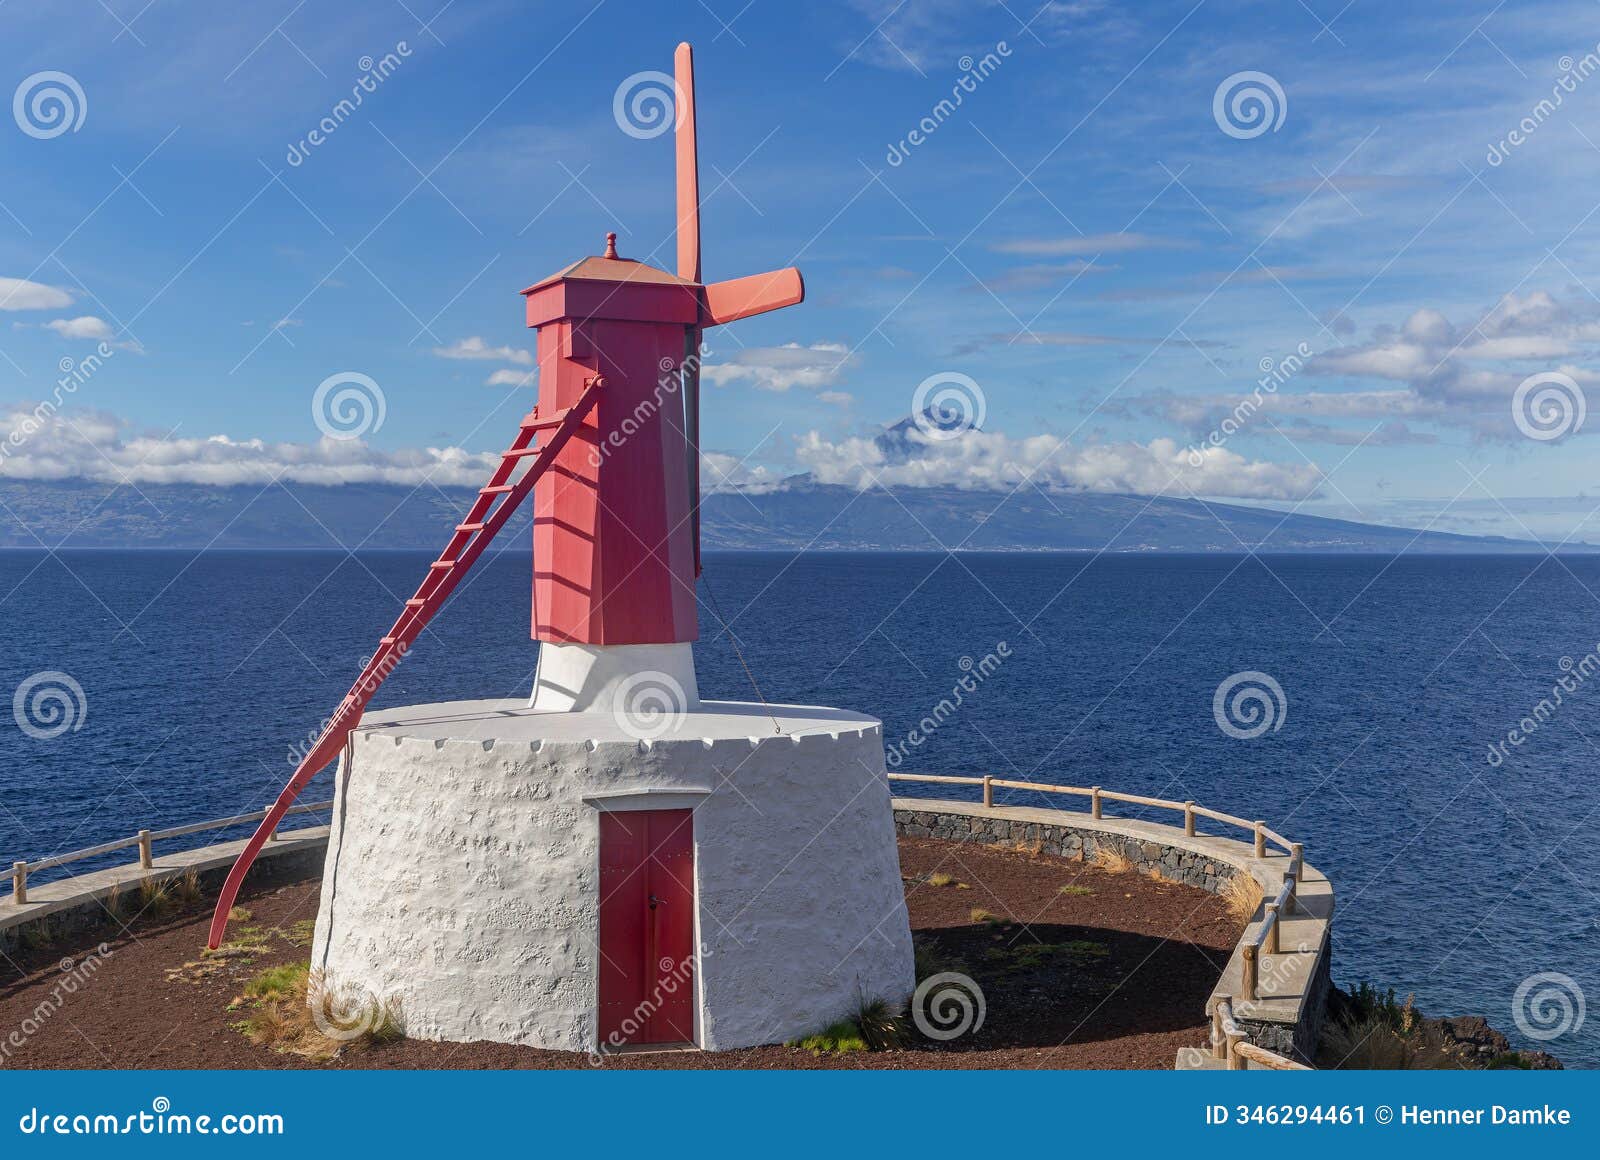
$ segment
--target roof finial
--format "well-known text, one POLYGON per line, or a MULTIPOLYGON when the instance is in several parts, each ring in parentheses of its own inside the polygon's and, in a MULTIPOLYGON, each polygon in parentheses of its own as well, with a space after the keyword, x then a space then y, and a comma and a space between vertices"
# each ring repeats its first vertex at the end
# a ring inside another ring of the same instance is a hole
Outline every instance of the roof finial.
POLYGON ((606 249, 604 255, 606 259, 617 259, 618 255, 616 247, 617 234, 614 232, 608 232, 606 236, 606 249))

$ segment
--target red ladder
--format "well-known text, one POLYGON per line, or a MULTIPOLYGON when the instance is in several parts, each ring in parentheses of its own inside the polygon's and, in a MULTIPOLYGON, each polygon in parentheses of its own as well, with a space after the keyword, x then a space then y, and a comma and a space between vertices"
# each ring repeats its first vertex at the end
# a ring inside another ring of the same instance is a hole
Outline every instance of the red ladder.
POLYGON ((222 889, 209 932, 208 947, 220 946, 230 912, 244 878, 261 849, 306 784, 342 750, 374 693, 513 513, 522 502, 597 401, 604 380, 596 376, 572 406, 540 419, 537 407, 523 421, 517 436, 460 524, 412 599, 406 601, 398 618, 324 728, 313 749, 304 758, 234 864, 222 889), (516 483, 508 482, 519 464, 532 457, 532 466, 516 483), (549 440, 539 447, 531 446, 535 434, 550 430, 549 440))

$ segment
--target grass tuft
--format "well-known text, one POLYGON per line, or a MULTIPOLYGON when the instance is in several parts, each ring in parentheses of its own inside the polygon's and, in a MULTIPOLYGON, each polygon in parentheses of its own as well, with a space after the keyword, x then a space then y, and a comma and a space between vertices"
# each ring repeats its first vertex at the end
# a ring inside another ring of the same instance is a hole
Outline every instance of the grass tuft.
POLYGON ((404 1037, 403 1019, 398 1002, 360 994, 354 989, 328 986, 319 973, 311 971, 307 961, 264 969, 245 983, 244 994, 229 1004, 229 1010, 249 1009, 249 1014, 232 1026, 254 1044, 324 1062, 347 1052, 359 1051, 404 1037))
POLYGON ((171 879, 158 879, 150 875, 145 875, 139 881, 140 903, 140 914, 152 917, 160 917, 172 909, 173 903, 171 879))
POLYGON ((1250 922, 1263 901, 1263 890, 1253 875, 1242 871, 1234 874, 1226 880, 1219 892, 1232 916, 1240 922, 1250 922))
POLYGON ((1078 897, 1081 896, 1092 896, 1095 892, 1090 888, 1085 886, 1074 884, 1069 884, 1059 887, 1059 894, 1066 896, 1078 897))
POLYGON ((192 865, 178 878, 173 882, 173 892, 178 901, 186 905, 199 901, 203 893, 200 886, 198 869, 192 865))
POLYGON ((881 997, 869 999, 862 995, 855 1018, 855 1023, 862 1039, 871 1051, 884 1051, 902 1047, 908 1034, 907 1022, 901 1010, 881 997))
POLYGON ((1132 869, 1133 863, 1121 851, 1106 845, 1097 845, 1095 850, 1088 860, 1091 865, 1104 872, 1115 874, 1127 873, 1132 869))

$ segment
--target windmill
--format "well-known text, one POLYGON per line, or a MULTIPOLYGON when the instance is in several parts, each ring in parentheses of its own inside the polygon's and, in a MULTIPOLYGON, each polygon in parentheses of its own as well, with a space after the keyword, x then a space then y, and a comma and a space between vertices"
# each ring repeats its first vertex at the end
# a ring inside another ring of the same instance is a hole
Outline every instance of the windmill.
POLYGON ((699 571, 699 355, 703 330, 802 302, 803 280, 794 267, 712 284, 702 283, 695 96, 691 47, 675 52, 676 274, 618 254, 612 233, 602 255, 585 257, 524 290, 527 325, 538 329, 539 400, 446 544, 227 875, 209 932, 217 948, 245 874, 299 793, 329 763, 340 758, 334 824, 313 951, 316 968, 367 985, 378 974, 403 995, 425 1038, 490 1038, 590 1051, 609 1040, 735 1046, 803 1028, 805 1017, 832 1017, 864 978, 883 991, 910 993, 910 953, 877 720, 837 709, 700 701, 693 661, 699 571), (533 695, 526 703, 468 701, 366 714, 372 696, 515 511, 533 501, 532 636, 541 643, 533 695), (820 964, 821 982, 779 977, 807 964, 802 944, 830 956, 834 939, 726 936, 744 925, 763 857, 812 825, 861 915, 836 922, 840 961, 820 964), (772 1019, 766 992, 786 987, 789 1013, 772 1019), (676 996, 638 1017, 638 1005, 665 988, 676 996), (860 769, 882 780, 863 798, 860 769), (859 960, 850 979, 835 968, 859 960))

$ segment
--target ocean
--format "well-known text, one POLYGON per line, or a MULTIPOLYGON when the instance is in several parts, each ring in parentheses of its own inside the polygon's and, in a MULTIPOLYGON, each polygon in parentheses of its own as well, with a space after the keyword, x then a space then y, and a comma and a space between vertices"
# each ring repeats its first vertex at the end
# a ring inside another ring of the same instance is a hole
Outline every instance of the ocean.
MULTIPOLYGON (((1140 792, 1260 818, 1297 841, 1336 885, 1335 981, 1393 987, 1428 1014, 1483 1014, 1519 1046, 1547 1049, 1571 1066, 1600 1066, 1600 1015, 1543 1042, 1539 1012, 1513 1011, 1521 983, 1552 971, 1600 999, 1600 851, 1592 837, 1600 804, 1600 558, 1483 556, 708 553, 701 595, 700 685, 703 696, 753 700, 751 675, 767 700, 830 704, 879 715, 900 772, 983 774, 1140 792), (1213 701, 1232 679, 1231 691, 1265 690, 1263 699, 1213 701)), ((240 812, 267 804, 291 772, 293 756, 343 694, 427 566, 423 553, 0 551, 0 694, 41 673, 66 673, 83 688, 82 714, 56 736, 32 736, 7 717, 0 734, 0 865, 90 845, 136 831, 240 812)), ((484 560, 380 692, 374 705, 527 694, 537 651, 528 638, 530 557, 509 552, 484 560)), ((326 774, 307 795, 328 796, 326 774)))

